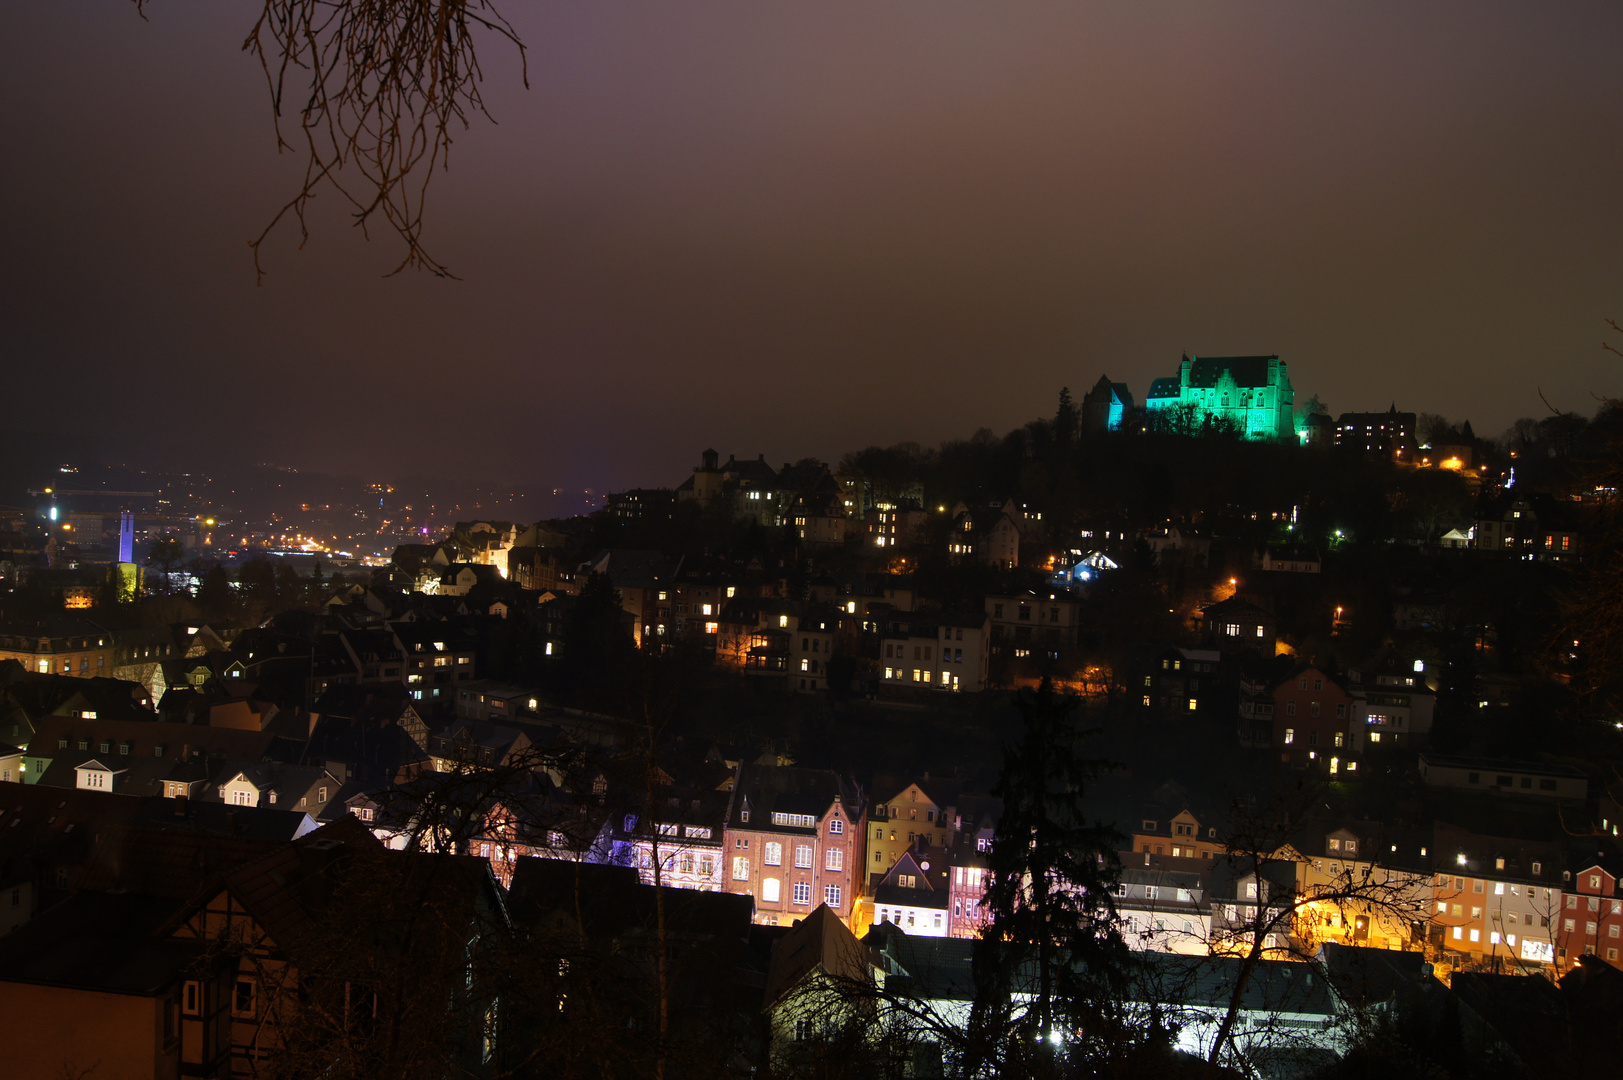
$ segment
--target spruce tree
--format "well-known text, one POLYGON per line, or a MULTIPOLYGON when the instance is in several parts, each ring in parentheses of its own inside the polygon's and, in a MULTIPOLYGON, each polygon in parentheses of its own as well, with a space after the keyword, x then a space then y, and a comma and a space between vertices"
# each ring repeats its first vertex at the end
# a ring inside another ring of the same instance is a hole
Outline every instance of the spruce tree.
POLYGON ((986 898, 990 919, 975 954, 976 1004, 970 1036, 973 1057, 1007 1075, 1057 1076, 1074 1071, 1101 1049, 1094 1042, 1112 1028, 1110 1002, 1121 988, 1129 958, 1119 930, 1112 891, 1121 869, 1115 847, 1123 838, 1112 826, 1087 822, 1082 805, 1084 786, 1108 768, 1105 762, 1082 756, 1077 698, 1056 694, 1046 679, 1037 692, 1023 691, 1014 703, 1025 728, 1018 744, 1005 746, 1003 767, 994 793, 1003 803, 989 858, 990 881, 986 898))

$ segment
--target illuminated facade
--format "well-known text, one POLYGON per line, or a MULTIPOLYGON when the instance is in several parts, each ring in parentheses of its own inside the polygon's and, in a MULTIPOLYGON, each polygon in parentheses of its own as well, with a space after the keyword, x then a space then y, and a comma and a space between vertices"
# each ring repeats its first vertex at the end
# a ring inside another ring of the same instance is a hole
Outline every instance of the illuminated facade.
POLYGON ((1226 426, 1253 440, 1294 439, 1294 391, 1289 380, 1286 364, 1278 356, 1198 357, 1183 356, 1179 376, 1154 379, 1145 403, 1151 425, 1191 433, 1209 425, 1226 426))
POLYGON ((15 658, 27 672, 89 678, 107 676, 113 662, 114 650, 112 639, 108 632, 95 623, 73 621, 69 619, 40 632, 0 634, 0 660, 15 658))
POLYGON ((1099 381, 1083 398, 1081 410, 1083 429, 1092 432, 1123 430, 1135 411, 1133 396, 1125 383, 1112 382, 1107 375, 1102 375, 1099 381))
POLYGON ((863 845, 866 822, 861 791, 848 779, 830 771, 753 764, 741 766, 723 830, 723 891, 751 895, 755 902, 755 923, 787 926, 825 905, 841 920, 851 916, 864 879, 863 845))
POLYGON ((1566 914, 1559 847, 1553 843, 1479 835, 1439 821, 1433 836, 1436 849, 1433 900, 1435 907, 1429 931, 1433 946, 1441 950, 1444 961, 1457 968, 1533 972, 1541 965, 1556 964, 1556 941, 1570 917, 1576 929, 1581 916, 1566 914))

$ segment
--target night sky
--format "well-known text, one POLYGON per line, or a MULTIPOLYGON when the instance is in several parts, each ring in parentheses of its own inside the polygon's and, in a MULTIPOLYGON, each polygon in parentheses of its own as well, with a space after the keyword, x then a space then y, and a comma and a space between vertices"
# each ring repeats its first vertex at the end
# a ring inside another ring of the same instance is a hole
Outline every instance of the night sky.
POLYGON ((123 0, 17 5, 0 40, 5 215, 0 229, 6 424, 256 460, 381 476, 420 471, 605 489, 678 483, 704 447, 780 461, 908 440, 929 444, 1050 414, 1061 384, 1080 394, 1106 371, 1142 398, 1152 376, 1175 373, 1180 353, 1280 353, 1302 400, 1316 392, 1332 409, 1437 411, 1489 435, 1551 404, 1587 413, 1623 383, 1602 319, 1623 319, 1623 4, 1449 4, 663 3, 509 1, 505 7, 531 49, 528 92, 509 49, 486 42, 486 96, 497 118, 459 136, 450 171, 436 181, 426 241, 462 280, 384 276, 401 254, 390 234, 363 241, 330 200, 303 252, 287 229, 265 254, 270 276, 258 287, 246 244, 295 188, 300 163, 275 152, 262 73, 239 48, 256 4, 152 0, 147 23, 123 0))

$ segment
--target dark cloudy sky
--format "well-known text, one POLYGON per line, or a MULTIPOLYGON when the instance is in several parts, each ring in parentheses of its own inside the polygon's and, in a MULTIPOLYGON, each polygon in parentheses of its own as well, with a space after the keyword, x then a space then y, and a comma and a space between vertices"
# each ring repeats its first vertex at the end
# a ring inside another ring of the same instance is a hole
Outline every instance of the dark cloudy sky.
POLYGON ((253 16, 253 1, 152 0, 147 23, 124 0, 18 5, 0 42, 4 216, 0 228, 5 422, 210 450, 328 470, 459 472, 597 488, 678 482, 703 446, 781 460, 909 439, 930 443, 1047 414, 1062 383, 1079 393, 1105 372, 1142 392, 1184 352, 1281 354, 1302 399, 1316 392, 1335 410, 1399 407, 1471 419, 1485 433, 1552 404, 1592 412, 1594 393, 1620 393, 1619 362, 1600 351, 1605 316, 1623 319, 1623 3, 1142 3, 505 3, 531 50, 528 92, 510 56, 488 42, 486 92, 500 125, 475 124, 436 187, 427 240, 463 280, 381 276, 399 256, 391 237, 362 241, 331 208, 302 252, 282 235, 259 287, 245 245, 292 190, 298 163, 275 155, 261 73, 238 48, 253 16))

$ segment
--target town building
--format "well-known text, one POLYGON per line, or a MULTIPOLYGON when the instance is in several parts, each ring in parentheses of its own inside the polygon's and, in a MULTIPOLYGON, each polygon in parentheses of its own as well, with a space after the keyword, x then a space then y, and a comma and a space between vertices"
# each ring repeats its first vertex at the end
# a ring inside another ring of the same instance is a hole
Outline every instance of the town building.
POLYGON ((1418 755, 1420 780, 1428 787, 1492 793, 1498 795, 1582 803, 1588 796, 1588 778, 1583 772, 1570 766, 1547 763, 1450 755, 1428 752, 1418 755))
POLYGON ((911 936, 949 937, 949 918, 950 896, 940 852, 910 852, 903 854, 875 885, 873 892, 874 924, 893 923, 911 936))
POLYGON ((1416 453, 1416 414, 1397 411, 1394 403, 1387 412, 1381 413, 1343 413, 1334 422, 1333 444, 1338 449, 1355 452, 1372 459, 1408 463, 1414 462, 1416 453))
POLYGON ((1149 806, 1132 820, 1131 837, 1132 851, 1148 856, 1169 856, 1175 859, 1195 859, 1207 861, 1224 857, 1227 850, 1213 826, 1204 826, 1186 806, 1169 815, 1164 812, 1171 807, 1149 806))
POLYGON ((1416 851, 1403 851, 1379 821, 1334 821, 1307 823, 1289 846, 1274 854, 1296 861, 1298 891, 1304 896, 1337 896, 1334 900, 1306 901, 1297 912, 1294 932, 1314 950, 1326 942, 1391 949, 1419 949, 1425 944, 1417 932, 1432 904, 1431 874, 1414 867, 1416 851), (1380 889, 1379 902, 1372 898, 1372 885, 1380 889))
POLYGON ((1556 962, 1556 942, 1565 905, 1560 850, 1554 843, 1480 834, 1440 821, 1433 829, 1433 901, 1435 908, 1428 932, 1433 946, 1456 968, 1535 972, 1556 962))
POLYGON ((926 539, 926 529, 930 520, 930 514, 915 502, 903 504, 882 502, 864 512, 862 520, 871 543, 874 547, 888 549, 913 547, 926 539))
POLYGON ((1318 574, 1322 570, 1322 558, 1317 550, 1302 545, 1267 545, 1259 551, 1256 561, 1259 568, 1265 572, 1318 574))
POLYGON ((815 604, 808 606, 798 619, 789 637, 787 688, 793 692, 814 693, 829 689, 829 666, 834 654, 836 643, 841 637, 841 617, 831 605, 815 604))
POLYGON ((1623 968, 1623 897, 1619 897, 1616 859, 1602 857, 1573 872, 1564 890, 1564 900, 1556 942, 1558 963, 1563 967, 1574 966, 1583 955, 1598 956, 1614 967, 1623 968))
POLYGON ((1181 858, 1145 857, 1141 865, 1133 852, 1122 854, 1122 866, 1115 890, 1115 907, 1121 918, 1123 936, 1134 950, 1207 955, 1211 942, 1211 909, 1207 894, 1214 863, 1181 858))
POLYGON ((882 633, 880 662, 883 688, 979 693, 985 687, 989 669, 990 619, 984 612, 964 613, 930 610, 907 613, 892 613, 882 633))
POLYGON ((864 848, 865 804, 861 790, 853 782, 833 772, 785 766, 740 763, 724 828, 725 891, 753 896, 756 922, 780 926, 805 917, 818 905, 826 905, 842 919, 851 917, 865 880, 864 848))
POLYGON ((1006 569, 1019 566, 1021 534, 1012 502, 973 510, 961 502, 956 506, 947 540, 948 560, 955 563, 978 563, 1006 569))
POLYGON ((1208 645, 1225 651, 1250 650, 1272 657, 1276 650, 1278 620, 1272 613, 1238 596, 1204 606, 1200 613, 1204 640, 1208 645))
POLYGON ((1333 775, 1340 772, 1350 753, 1349 731, 1356 700, 1340 678, 1313 664, 1301 664, 1273 684, 1270 690, 1273 705, 1274 747, 1282 762, 1298 767, 1316 767, 1326 769, 1333 775))
POLYGON ((932 784, 927 778, 923 781, 914 781, 897 791, 875 796, 869 811, 866 872, 869 876, 886 874, 907 851, 929 847, 946 847, 955 840, 955 807, 930 797, 928 788, 953 790, 958 785, 949 783, 932 784))
POLYGON ((16 659, 28 673, 55 674, 86 678, 110 676, 117 660, 113 635, 98 624, 82 617, 67 615, 54 618, 45 625, 0 627, 0 660, 16 659))
POLYGON ((991 622, 991 629, 994 646, 1007 645, 1017 649, 1037 647, 1053 647, 1076 643, 1081 619, 1082 602, 1079 594, 1068 589, 1049 589, 1041 591, 1029 590, 1016 594, 987 594, 984 603, 991 622))
POLYGON ((1164 717, 1199 713, 1219 688, 1218 672, 1221 665, 1221 654, 1215 651, 1181 648, 1165 648, 1151 655, 1136 674, 1136 684, 1130 688, 1138 697, 1139 707, 1147 712, 1164 717))
POLYGON ((1354 750, 1361 751, 1369 745, 1411 746, 1430 732, 1436 701, 1434 677, 1427 674, 1425 660, 1408 661, 1402 664, 1378 659, 1373 663, 1347 672, 1356 701, 1351 732, 1354 750))
POLYGON ((1497 552, 1521 558, 1552 561, 1572 561, 1581 554, 1582 538, 1578 519, 1583 508, 1577 503, 1563 502, 1542 494, 1527 494, 1511 491, 1483 501, 1476 511, 1473 545, 1477 550, 1497 552))

